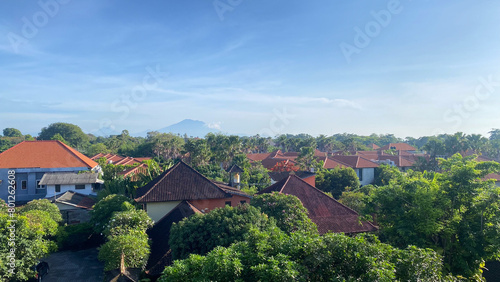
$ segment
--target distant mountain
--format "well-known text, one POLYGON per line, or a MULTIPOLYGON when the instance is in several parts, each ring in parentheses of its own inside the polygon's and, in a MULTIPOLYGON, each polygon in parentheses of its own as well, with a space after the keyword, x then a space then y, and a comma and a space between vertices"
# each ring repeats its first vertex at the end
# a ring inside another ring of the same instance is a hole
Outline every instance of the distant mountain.
POLYGON ((180 122, 166 127, 158 130, 161 133, 171 133, 183 135, 186 134, 191 137, 203 137, 207 134, 211 132, 216 133, 220 133, 221 131, 217 129, 209 127, 206 123, 202 121, 189 119, 185 119, 180 122))

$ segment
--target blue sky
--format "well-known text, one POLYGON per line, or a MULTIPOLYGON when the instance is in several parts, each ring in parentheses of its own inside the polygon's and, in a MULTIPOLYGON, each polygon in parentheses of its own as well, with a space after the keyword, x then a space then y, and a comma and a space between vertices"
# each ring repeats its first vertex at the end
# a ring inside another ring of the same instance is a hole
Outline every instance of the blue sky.
POLYGON ((428 135, 458 132, 486 134, 492 128, 500 128, 500 2, 496 1, 352 1, 263 1, 259 0, 111 1, 42 0, 36 1, 0 1, 0 128, 15 127, 26 133, 37 134, 41 128, 55 122, 77 123, 85 132, 100 134, 127 129, 132 133, 161 128, 188 118, 200 120, 227 133, 267 134, 272 135, 287 133, 331 134, 347 132, 366 135, 392 133, 399 137, 428 135))

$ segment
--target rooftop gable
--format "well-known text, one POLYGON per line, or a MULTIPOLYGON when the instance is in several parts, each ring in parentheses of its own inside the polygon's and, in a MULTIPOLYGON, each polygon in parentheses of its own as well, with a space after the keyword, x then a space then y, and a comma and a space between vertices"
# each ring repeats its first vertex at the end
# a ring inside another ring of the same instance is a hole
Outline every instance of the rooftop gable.
POLYGON ((0 154, 0 168, 68 168, 85 167, 92 169, 99 165, 97 163, 76 150, 65 144, 56 140, 47 140, 45 141, 24 141, 9 149, 0 154))
POLYGON ((295 175, 290 176, 278 182, 259 192, 258 194, 276 192, 294 195, 300 199, 304 207, 308 210, 310 219, 316 223, 319 232, 323 234, 329 231, 348 233, 353 233, 375 231, 377 228, 369 222, 359 221, 359 216, 357 212, 340 203, 295 175))
POLYGON ((406 143, 390 143, 378 149, 381 150, 399 150, 410 151, 414 151, 418 150, 414 147, 406 143))
POLYGON ((332 159, 338 162, 344 163, 348 165, 353 168, 375 168, 380 166, 378 164, 363 157, 356 155, 349 155, 345 156, 341 155, 335 155, 331 157, 332 159))
MULTIPOLYGON (((213 199, 230 197, 230 193, 229 189, 223 189, 201 174, 183 162, 181 161, 168 170, 164 172, 145 186, 137 189, 137 196, 135 201, 142 203, 190 200, 213 199)), ((238 190, 240 193, 244 193, 238 190)))

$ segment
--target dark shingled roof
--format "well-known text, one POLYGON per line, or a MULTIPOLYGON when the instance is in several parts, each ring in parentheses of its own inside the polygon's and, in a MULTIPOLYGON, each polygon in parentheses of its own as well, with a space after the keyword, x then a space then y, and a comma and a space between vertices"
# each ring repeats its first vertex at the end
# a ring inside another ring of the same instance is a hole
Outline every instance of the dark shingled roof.
POLYGON ((376 231, 378 228, 369 222, 359 220, 359 216, 357 212, 345 206, 316 188, 310 185, 295 175, 292 175, 282 180, 259 192, 258 194, 276 192, 294 195, 299 198, 304 206, 308 210, 310 219, 317 225, 320 235, 330 231, 340 233, 355 233, 376 231))
POLYGON ((76 207, 90 210, 96 202, 95 198, 87 195, 78 193, 73 191, 69 191, 62 193, 48 199, 51 199, 53 203, 60 203, 76 207))
POLYGON ((181 161, 146 185, 137 190, 135 201, 140 203, 155 202, 178 201, 187 200, 210 199, 228 198, 233 194, 248 196, 247 194, 229 186, 214 183, 186 164, 181 161))
POLYGON ((105 181, 100 180, 97 173, 82 173, 78 174, 71 172, 54 172, 52 173, 45 173, 40 181, 40 185, 63 185, 86 184, 92 184, 99 183, 101 184, 105 181))
POLYGON ((149 275, 154 276, 160 276, 165 267, 172 264, 172 258, 168 241, 169 241, 170 229, 173 223, 177 223, 183 219, 197 213, 202 213, 187 201, 182 201, 171 211, 156 223, 152 228, 147 231, 149 237, 152 241, 151 247, 151 251, 146 268, 149 275))

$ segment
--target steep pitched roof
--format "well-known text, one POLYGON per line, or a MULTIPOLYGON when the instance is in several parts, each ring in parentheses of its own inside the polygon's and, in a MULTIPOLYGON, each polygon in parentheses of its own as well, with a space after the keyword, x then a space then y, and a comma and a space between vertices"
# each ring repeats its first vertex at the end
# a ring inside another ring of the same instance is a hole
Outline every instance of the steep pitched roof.
POLYGON ((354 233, 374 231, 378 229, 371 223, 363 221, 359 221, 359 216, 357 212, 345 206, 316 188, 310 185, 295 175, 292 175, 282 180, 259 192, 258 194, 276 192, 294 195, 299 198, 306 209, 308 210, 310 219, 316 224, 320 233, 323 234, 329 231, 335 232, 354 233))
POLYGON ((40 185, 64 185, 85 184, 104 183, 104 181, 100 180, 97 173, 84 173, 78 174, 71 172, 56 172, 54 173, 45 173, 40 181, 40 185))
POLYGON ((390 143, 378 149, 381 150, 389 150, 391 149, 396 150, 415 151, 416 151, 416 148, 406 143, 390 143))
POLYGON ((0 168, 61 168, 86 167, 90 169, 95 167, 99 164, 90 159, 76 150, 57 140, 48 140, 46 141, 24 141, 9 149, 0 154, 0 168))
POLYGON ((179 201, 184 200, 211 199, 224 198, 231 197, 231 194, 237 193, 231 189, 237 190, 239 194, 246 194, 229 186, 222 188, 217 185, 189 166, 181 161, 168 170, 164 172, 145 186, 137 189, 136 197, 135 201, 142 203, 153 202, 179 201))
POLYGON ((147 274, 154 276, 160 276, 166 265, 167 266, 172 264, 172 258, 170 250, 170 245, 168 244, 171 226, 185 218, 197 213, 202 213, 199 210, 187 201, 183 201, 156 223, 152 228, 147 231, 149 237, 152 241, 151 247, 151 251, 146 268, 147 274))
POLYGON ((353 168, 375 168, 380 166, 378 164, 363 157, 355 155, 346 155, 348 156, 340 155, 335 155, 331 157, 332 159, 339 162, 344 163, 353 168))

